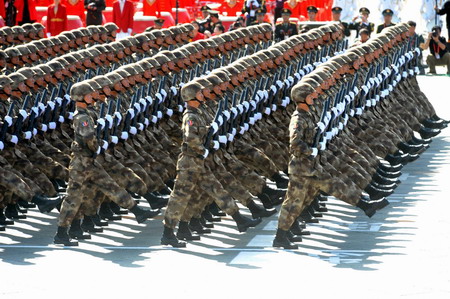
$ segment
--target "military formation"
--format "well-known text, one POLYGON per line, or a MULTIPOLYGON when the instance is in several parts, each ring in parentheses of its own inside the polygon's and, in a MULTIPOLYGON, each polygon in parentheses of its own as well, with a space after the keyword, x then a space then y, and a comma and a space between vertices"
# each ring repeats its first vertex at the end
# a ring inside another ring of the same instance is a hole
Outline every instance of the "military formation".
POLYGON ((317 217, 327 210, 324 202, 328 196, 333 196, 363 210, 369 217, 388 204, 387 197, 394 191, 403 165, 416 159, 447 123, 437 117, 433 108, 419 88, 415 78, 418 51, 408 47, 407 24, 389 27, 369 43, 347 50, 343 27, 339 24, 327 25, 274 42, 272 24, 262 23, 191 43, 194 27, 188 24, 147 32, 115 41, 117 27, 113 24, 76 29, 57 36, 6 48, 2 51, 4 75, 0 76, 0 125, 0 230, 24 217, 27 209, 37 206, 41 212, 59 209, 58 226, 53 243, 76 247, 79 240, 88 239, 130 211, 139 224, 159 214, 164 207, 162 245, 185 247, 187 241, 200 240, 200 235, 211 233, 214 223, 227 214, 232 217, 239 232, 244 232, 277 212, 275 206, 282 204, 274 247, 292 248, 307 234, 306 223, 317 222, 317 217), (237 202, 249 209, 251 218, 242 214, 237 202), (139 201, 147 201, 151 209, 140 207, 139 201))

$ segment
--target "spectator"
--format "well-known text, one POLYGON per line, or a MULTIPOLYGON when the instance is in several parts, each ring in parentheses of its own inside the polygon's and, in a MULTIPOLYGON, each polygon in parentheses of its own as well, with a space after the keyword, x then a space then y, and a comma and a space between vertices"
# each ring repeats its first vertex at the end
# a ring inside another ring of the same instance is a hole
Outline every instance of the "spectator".
POLYGON ((371 34, 374 30, 375 25, 371 21, 370 23, 368 19, 370 14, 370 10, 366 7, 362 7, 359 11, 360 15, 353 18, 351 23, 349 25, 349 29, 354 30, 356 30, 356 37, 359 37, 359 31, 365 28, 368 29, 371 34), (358 23, 356 21, 359 19, 358 23))
POLYGON ((84 4, 86 9, 87 9, 86 20, 86 26, 93 25, 102 25, 103 17, 102 12, 106 7, 105 1, 103 0, 84 0, 84 4))
POLYGON ((429 74, 436 74, 436 66, 443 65, 447 65, 447 75, 450 75, 450 53, 447 52, 446 47, 446 41, 444 37, 440 36, 441 32, 441 26, 434 26, 431 33, 428 34, 428 37, 424 44, 420 45, 423 50, 430 49, 430 53, 427 58, 427 64, 430 68, 429 74))
POLYGON ((84 23, 85 21, 85 16, 84 1, 82 0, 61 0, 61 4, 65 6, 66 7, 67 15, 75 15, 79 16, 81 21, 84 23))
POLYGON ((424 75, 425 73, 425 69, 424 71, 425 66, 422 63, 423 56, 422 51, 420 47, 420 45, 425 43, 424 39, 422 35, 419 35, 415 32, 416 28, 416 23, 413 21, 409 21, 406 23, 410 26, 409 29, 409 34, 411 38, 410 41, 412 50, 418 47, 421 51, 419 58, 419 62, 418 67, 419 67, 420 75, 424 75))
POLYGON ((438 15, 446 15, 446 21, 448 33, 448 40, 450 44, 450 1, 446 1, 441 9, 440 9, 437 7, 434 8, 436 11, 438 15))
POLYGON ((308 21, 313 22, 317 21, 316 20, 316 18, 318 11, 317 7, 313 6, 309 6, 307 7, 308 21))
POLYGON ((219 10, 223 15, 228 16, 236 16, 237 14, 237 12, 241 12, 243 5, 243 4, 242 0, 225 0, 219 8, 219 10))
POLYGON ((209 12, 211 9, 209 6, 205 5, 206 6, 202 6, 200 10, 201 10, 202 18, 204 20, 208 18, 209 16, 209 12))
POLYGON ((230 31, 234 30, 238 28, 245 27, 245 18, 241 16, 237 18, 236 22, 235 22, 229 27, 229 31, 230 31))
POLYGON ((219 24, 215 26, 214 29, 214 30, 212 35, 214 36, 219 35, 225 32, 225 29, 223 25, 221 24, 219 24))
POLYGON ((246 25, 248 26, 256 21, 256 12, 258 9, 262 9, 265 13, 267 11, 265 5, 263 5, 262 0, 245 0, 245 2, 244 6, 242 10, 242 13, 247 13, 246 21, 246 25))
POLYGON ((380 33, 384 28, 395 26, 395 25, 396 24, 392 23, 392 19, 394 12, 390 9, 384 9, 382 13, 384 21, 384 23, 379 25, 377 28, 376 33, 380 33))
POLYGON ((114 2, 113 7, 113 21, 119 28, 117 32, 116 39, 121 39, 131 35, 133 26, 134 6, 132 2, 128 0, 119 0, 114 2))
POLYGON ((22 25, 28 23, 33 23, 37 21, 37 15, 35 1, 33 0, 17 0, 13 1, 15 8, 16 6, 17 12, 16 21, 18 25, 22 25))
POLYGON ((196 21, 191 22, 191 23, 194 27, 193 34, 194 32, 194 36, 192 40, 193 41, 204 39, 206 38, 205 35, 199 32, 199 23, 196 21))
POLYGON ((57 35, 62 32, 68 30, 67 17, 67 13, 66 6, 60 3, 60 0, 54 0, 54 4, 49 6, 47 12, 47 37, 53 36, 57 35))

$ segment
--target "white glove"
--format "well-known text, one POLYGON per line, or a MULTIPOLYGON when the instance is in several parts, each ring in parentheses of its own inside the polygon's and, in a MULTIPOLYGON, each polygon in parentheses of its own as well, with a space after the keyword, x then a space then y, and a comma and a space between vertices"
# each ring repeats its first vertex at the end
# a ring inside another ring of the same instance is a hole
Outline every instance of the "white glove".
POLYGON ((224 135, 219 135, 218 138, 219 143, 221 143, 226 144, 227 142, 227 137, 224 135))
POLYGON ((25 110, 21 109, 20 108, 19 113, 22 117, 24 121, 25 119, 26 121, 26 119, 28 116, 27 112, 25 110))
POLYGON ((173 115, 173 109, 167 109, 166 114, 167 115, 170 117, 173 115))
POLYGON ((111 143, 116 144, 118 143, 118 137, 116 136, 111 136, 111 143))
POLYGON ((127 140, 129 136, 128 134, 129 133, 124 131, 121 133, 121 137, 120 138, 124 140, 127 140))
POLYGON ((54 122, 49 122, 49 129, 54 130, 56 127, 56 123, 54 122))
POLYGON ((213 134, 216 134, 218 130, 218 124, 215 122, 214 121, 211 125, 211 126, 213 129, 213 134))
POLYGON ((209 150, 207 149, 205 149, 205 154, 204 152, 203 156, 205 160, 209 154, 209 150))
POLYGON ((131 126, 129 132, 130 134, 135 135, 136 135, 137 131, 137 128, 133 126, 131 126))
POLYGON ((213 143, 213 148, 214 150, 218 150, 220 147, 220 143, 218 141, 214 140, 213 143))
POLYGON ((316 157, 318 153, 318 149, 316 148, 312 148, 312 151, 311 156, 316 157))

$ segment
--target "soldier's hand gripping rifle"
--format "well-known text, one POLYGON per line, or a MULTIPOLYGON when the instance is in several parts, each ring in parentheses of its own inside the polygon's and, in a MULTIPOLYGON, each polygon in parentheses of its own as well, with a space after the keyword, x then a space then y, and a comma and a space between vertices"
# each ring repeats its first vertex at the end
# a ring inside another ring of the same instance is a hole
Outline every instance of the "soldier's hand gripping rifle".
MULTIPOLYGON (((222 114, 221 120, 222 120, 221 124, 219 121, 219 129, 214 139, 218 141, 219 143, 219 147, 224 147, 227 145, 228 141, 227 133, 228 131, 228 125, 230 121, 232 116, 231 115, 228 106, 229 102, 229 98, 228 95, 225 95, 224 99, 219 102, 219 106, 221 102, 222 104, 222 114)), ((214 150, 218 150, 215 147, 214 150)))
POLYGON ((27 119, 28 115, 27 110, 28 104, 32 96, 28 95, 27 94, 21 108, 18 112, 18 114, 15 120, 13 128, 13 133, 11 137, 11 142, 17 144, 17 142, 23 139, 22 133, 22 129, 24 121, 27 119))
MULTIPOLYGON (((316 132, 313 143, 311 147, 312 148, 312 152, 311 156, 313 157, 317 156, 319 148, 319 145, 322 143, 324 146, 326 142, 326 138, 325 140, 324 135, 326 133, 326 129, 330 120, 327 116, 330 104, 331 99, 330 95, 325 102, 322 109, 321 114, 320 120, 316 127, 316 132)), ((322 147, 321 145, 320 149, 323 150, 322 147)))
POLYGON ((227 148, 232 141, 233 143, 234 137, 235 137, 237 133, 237 129, 235 127, 236 122, 238 115, 238 111, 236 107, 238 98, 238 94, 234 93, 233 95, 231 108, 230 111, 230 118, 229 123, 227 127, 227 137, 228 141, 227 146, 227 148))
MULTIPOLYGON (((114 115, 112 119, 112 127, 110 135, 111 135, 111 142, 110 147, 112 147, 119 142, 119 138, 118 133, 122 120, 123 117, 121 111, 121 99, 119 96, 116 103, 116 107, 114 115)), ((124 132, 124 133, 121 134, 120 139, 125 140, 128 138, 128 132, 124 132), (126 136, 122 134, 126 133, 127 136, 126 136)))
POLYGON ((166 79, 166 77, 164 77, 159 81, 158 91, 155 95, 153 103, 152 112, 152 122, 155 126, 160 118, 161 119, 163 115, 161 111, 160 110, 160 106, 163 104, 165 97, 168 94, 164 94, 165 92, 164 88, 166 79))
POLYGON ((215 136, 218 132, 219 128, 220 119, 222 116, 223 102, 219 101, 218 107, 213 121, 210 126, 204 140, 205 154, 202 156, 206 159, 208 155, 210 150, 217 149, 220 147, 219 142, 217 141, 213 142, 213 144, 211 144, 215 136))
POLYGON ((3 120, 2 126, 0 132, 0 150, 3 150, 5 146, 7 133, 8 129, 9 128, 13 126, 13 116, 15 104, 15 101, 12 101, 9 107, 8 111, 3 120))
MULTIPOLYGON (((106 116, 105 114, 104 123, 103 136, 101 144, 101 148, 100 152, 102 153, 106 151, 108 148, 111 141, 110 139, 112 127, 113 125, 113 121, 112 117, 114 109, 114 102, 112 99, 108 104, 108 110, 106 116)), ((106 105, 103 102, 102 105, 106 105)))

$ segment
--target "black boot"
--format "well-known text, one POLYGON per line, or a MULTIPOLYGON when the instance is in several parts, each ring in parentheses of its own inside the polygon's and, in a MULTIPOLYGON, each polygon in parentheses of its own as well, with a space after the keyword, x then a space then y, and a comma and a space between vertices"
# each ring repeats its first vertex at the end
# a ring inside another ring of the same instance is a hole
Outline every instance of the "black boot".
POLYGON ((103 228, 95 225, 94 221, 93 221, 91 216, 84 216, 84 218, 81 225, 81 228, 85 231, 89 233, 94 233, 103 232, 103 228))
POLYGON ((69 237, 75 239, 80 240, 91 239, 91 235, 83 231, 83 230, 81 227, 81 219, 76 219, 74 220, 73 220, 68 233, 69 233, 69 237))
POLYGON ((38 208, 41 213, 48 213, 58 206, 58 205, 62 203, 63 199, 63 198, 59 196, 56 200, 51 200, 43 196, 37 195, 36 195, 32 198, 31 202, 37 204, 38 208))
POLYGON ((37 206, 33 203, 32 202, 28 202, 22 199, 21 199, 19 200, 18 201, 19 206, 20 206, 27 209, 34 208, 37 206))
POLYGON ((105 227, 103 226, 108 226, 108 222, 104 220, 102 220, 100 216, 97 214, 96 214, 90 218, 92 219, 92 220, 96 226, 105 227))
POLYGON ((68 234, 68 228, 66 227, 61 227, 59 226, 57 230, 57 233, 54 238, 54 244, 61 244, 65 246, 78 246, 78 241, 74 240, 71 239, 68 234))
POLYGON ((275 208, 271 209, 267 209, 267 210, 259 206, 253 201, 252 201, 248 204, 247 208, 250 210, 253 219, 267 217, 269 217, 277 212, 277 211, 275 208))
POLYGON ((4 213, 4 208, 0 208, 0 225, 4 225, 2 226, 9 225, 14 225, 14 221, 13 220, 6 217, 4 213))
POLYGON ((300 224, 296 219, 290 228, 290 231, 295 235, 309 235, 312 234, 308 231, 304 230, 300 224))
POLYGON ((273 207, 272 201, 271 200, 267 194, 263 193, 260 194, 256 196, 260 199, 260 200, 264 207, 264 208, 268 209, 272 209, 273 207))
POLYGON ((168 196, 169 195, 171 194, 172 190, 170 189, 166 186, 157 192, 159 193, 159 194, 168 196))
POLYGON ((160 209, 166 206, 167 206, 168 200, 168 199, 156 195, 152 193, 148 193, 143 196, 145 198, 152 208, 153 209, 160 209))
POLYGON ((422 138, 426 139, 434 137, 440 133, 442 131, 438 129, 432 129, 424 127, 423 127, 419 130, 419 134, 420 134, 422 138))
POLYGON ((211 214, 207 205, 202 213, 202 217, 205 219, 210 222, 221 222, 221 218, 220 217, 216 217, 211 214))
POLYGON ((448 123, 442 120, 437 120, 427 119, 423 121, 422 124, 423 125, 427 128, 436 129, 443 129, 447 127, 448 125, 448 123))
POLYGON ((5 210, 5 214, 6 218, 17 219, 25 219, 28 217, 17 210, 17 208, 16 204, 8 204, 5 210))
POLYGON ((236 222, 238 229, 239 232, 243 232, 247 231, 248 228, 257 226, 260 222, 261 224, 261 219, 251 219, 242 215, 241 215, 239 211, 236 212, 236 213, 232 215, 233 220, 236 222))
POLYGON ((119 215, 124 215, 128 214, 128 210, 124 209, 122 209, 119 205, 114 202, 110 202, 110 207, 114 214, 119 215))
POLYGON ((142 223, 149 218, 153 218, 154 217, 160 213, 160 210, 148 210, 140 208, 138 205, 135 205, 134 207, 129 210, 135 215, 136 220, 138 223, 142 223))
POLYGON ((286 191, 284 190, 273 189, 265 185, 262 190, 262 193, 266 194, 271 200, 272 204, 276 206, 277 205, 281 204, 283 202, 286 191))
POLYGON ((162 235, 161 241, 161 245, 170 245, 173 247, 178 248, 182 248, 186 247, 186 243, 182 241, 179 241, 175 235, 173 229, 164 226, 163 237, 162 235))
POLYGON ((393 190, 385 190, 379 189, 370 184, 363 190, 368 193, 371 199, 376 200, 378 200, 390 195, 391 194, 393 193, 393 190))
POLYGON ((201 214, 199 219, 203 227, 210 228, 214 228, 214 223, 207 221, 201 214))
POLYGON ((172 180, 169 180, 166 182, 165 183, 166 186, 173 190, 174 186, 174 182, 175 184, 174 180, 170 179, 172 180))
POLYGON ((6 227, 5 226, 0 224, 0 231, 5 231, 6 227))
POLYGON ((278 188, 282 189, 286 189, 288 186, 289 180, 283 177, 280 173, 277 173, 271 177, 270 180, 275 182, 277 187, 278 188))
POLYGON ((202 224, 200 220, 200 218, 191 218, 189 225, 190 230, 195 232, 199 234, 209 234, 211 233, 211 229, 207 228, 205 228, 202 224))
POLYGON ((291 242, 288 237, 288 231, 280 230, 282 229, 277 229, 276 235, 274 240, 273 243, 273 247, 279 248, 280 247, 284 248, 285 249, 298 249, 298 245, 291 242))
POLYGON ((178 239, 183 240, 189 241, 196 240, 200 240, 200 236, 198 235, 192 234, 191 229, 190 231, 188 222, 182 221, 179 222, 179 227, 176 235, 178 239))
POLYGON ((300 218, 301 220, 306 222, 307 223, 319 223, 319 221, 318 219, 313 217, 313 216, 309 211, 308 209, 304 209, 300 215, 300 218))
POLYGON ((320 213, 328 212, 328 210, 325 205, 326 204, 321 204, 319 200, 318 195, 313 202, 312 206, 314 209, 316 211, 320 213))
POLYGON ((121 220, 122 218, 122 217, 118 215, 114 215, 114 214, 110 207, 109 202, 103 202, 100 207, 99 212, 99 214, 102 219, 113 220, 121 220))
POLYGON ((221 210, 215 202, 213 202, 213 203, 209 205, 209 210, 213 215, 218 217, 222 217, 226 216, 226 213, 221 210))
POLYGON ((287 236, 289 240, 289 241, 294 242, 302 242, 302 237, 298 235, 293 234, 290 230, 288 230, 287 235, 287 236))
POLYGON ((388 200, 384 198, 383 199, 376 201, 366 201, 362 199, 358 202, 356 206, 364 211, 364 212, 369 218, 373 216, 376 212, 377 211, 383 208, 389 204, 388 200))
POLYGON ((401 176, 401 171, 385 171, 381 169, 377 169, 376 173, 377 172, 380 175, 387 178, 397 178, 401 176))
POLYGON ((374 181, 380 184, 386 185, 393 184, 397 184, 397 185, 401 183, 401 181, 397 179, 390 178, 384 177, 377 173, 375 173, 372 178, 373 180, 374 181))

